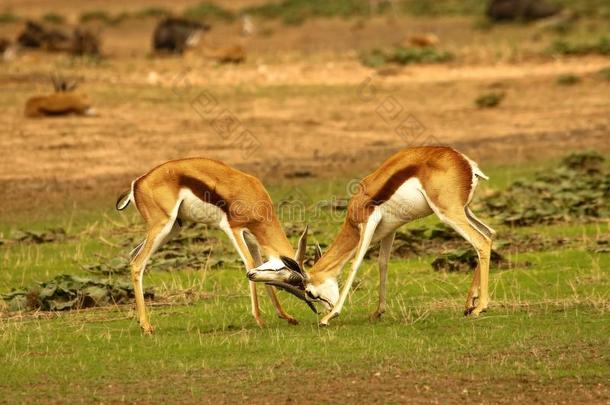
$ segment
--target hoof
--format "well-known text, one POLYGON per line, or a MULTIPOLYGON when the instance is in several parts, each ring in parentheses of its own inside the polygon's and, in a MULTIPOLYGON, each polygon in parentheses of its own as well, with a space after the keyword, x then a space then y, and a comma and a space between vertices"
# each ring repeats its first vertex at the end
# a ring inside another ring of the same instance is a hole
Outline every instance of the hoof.
POLYGON ((472 313, 475 308, 476 307, 469 307, 464 310, 464 316, 468 316, 472 313))
POLYGON ((319 325, 322 326, 328 326, 329 321, 339 316, 339 313, 332 313, 331 311, 331 313, 327 315, 320 321, 319 325))
POLYGON ((370 315, 369 318, 370 321, 376 321, 380 319, 384 313, 384 311, 376 311, 370 315))
POLYGON ((473 315, 471 316, 477 317, 481 314, 487 311, 487 307, 476 307, 478 308, 474 308, 471 313, 473 315))
POLYGON ((259 328, 264 328, 265 326, 265 321, 261 318, 255 318, 257 324, 259 328))
POLYGON ((154 328, 149 324, 143 324, 145 325, 140 325, 143 334, 149 336, 153 334, 154 332, 154 328))
POLYGON ((297 325, 299 324, 298 320, 292 317, 280 317, 280 318, 285 320, 291 325, 297 325))

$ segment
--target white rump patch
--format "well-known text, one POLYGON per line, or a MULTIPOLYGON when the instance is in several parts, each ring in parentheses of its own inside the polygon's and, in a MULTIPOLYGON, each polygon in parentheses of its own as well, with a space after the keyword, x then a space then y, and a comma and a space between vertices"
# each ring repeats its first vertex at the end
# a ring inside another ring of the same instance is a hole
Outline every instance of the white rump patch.
POLYGON ((373 241, 379 241, 402 225, 417 219, 425 217, 429 215, 433 212, 423 193, 423 187, 418 179, 414 177, 404 182, 387 201, 379 205, 380 211, 382 218, 374 235, 373 241))

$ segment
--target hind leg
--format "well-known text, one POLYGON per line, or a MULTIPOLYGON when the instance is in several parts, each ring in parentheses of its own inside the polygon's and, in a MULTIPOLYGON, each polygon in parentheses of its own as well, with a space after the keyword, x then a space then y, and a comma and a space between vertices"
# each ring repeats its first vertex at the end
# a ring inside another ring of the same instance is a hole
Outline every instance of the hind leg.
POLYGON ((491 239, 470 222, 463 211, 447 211, 445 212, 440 212, 439 216, 443 222, 450 226, 466 239, 473 246, 477 253, 479 261, 474 273, 472 282, 467 295, 465 313, 466 315, 471 314, 476 316, 487 309, 489 302, 488 283, 489 285, 489 273, 491 250, 491 239))
POLYGON ((150 257, 163 243, 167 238, 170 233, 173 226, 173 222, 168 216, 160 217, 153 225, 149 225, 149 229, 145 240, 135 254, 131 262, 131 273, 134 290, 136 305, 136 309, 140 326, 145 334, 152 334, 153 328, 149 321, 145 305, 143 289, 143 274, 147 263, 150 257))
POLYGON ((434 198, 426 197, 430 206, 435 213, 443 222, 451 227, 469 242, 473 246, 477 253, 479 261, 478 265, 474 273, 472 282, 467 296, 465 314, 472 314, 476 316, 487 309, 489 302, 488 283, 489 285, 489 271, 491 251, 491 238, 493 230, 490 232, 491 229, 478 220, 470 219, 467 212, 468 208, 461 202, 439 194, 434 198))
POLYGON ((393 232, 381 240, 378 260, 380 280, 379 285, 379 302, 377 310, 370 316, 370 320, 378 320, 385 313, 386 295, 387 271, 387 266, 391 252, 391 248, 395 237, 395 232, 393 232))

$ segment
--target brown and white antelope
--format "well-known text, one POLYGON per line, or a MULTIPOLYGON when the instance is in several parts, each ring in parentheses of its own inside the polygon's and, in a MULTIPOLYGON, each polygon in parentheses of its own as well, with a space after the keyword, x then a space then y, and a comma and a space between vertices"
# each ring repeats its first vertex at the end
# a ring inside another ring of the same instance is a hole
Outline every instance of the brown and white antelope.
MULTIPOLYGON (((274 212, 272 201, 264 186, 257 178, 232 168, 218 161, 201 158, 190 158, 165 162, 132 182, 130 191, 119 197, 115 208, 123 210, 132 202, 145 221, 147 229, 145 239, 131 253, 131 271, 136 301, 136 307, 140 325, 145 333, 151 333, 153 329, 147 317, 143 293, 143 273, 147 262, 153 253, 179 232, 183 220, 217 226, 226 233, 248 270, 261 263, 259 247, 267 258, 273 260, 281 256, 294 257, 302 263, 305 250, 300 242, 296 256, 274 212)), ((283 310, 272 286, 265 286, 279 317, 293 324, 298 322, 283 310)), ((261 327, 264 323, 260 315, 255 283, 250 281, 250 294, 253 316, 261 327)), ((287 287, 289 291, 304 299, 304 293, 287 287)))
POLYGON ((76 90, 76 82, 68 82, 61 77, 53 76, 51 78, 55 92, 51 94, 43 96, 35 96, 30 98, 26 101, 24 113, 26 117, 34 118, 48 116, 60 116, 72 114, 86 116, 95 116, 96 112, 89 97, 84 93, 76 90))
POLYGON ((379 306, 371 317, 378 318, 385 312, 387 267, 395 232, 399 226, 434 213, 445 223, 453 228, 475 248, 479 259, 467 297, 465 314, 479 315, 489 304, 488 279, 492 238, 496 232, 475 217, 469 207, 479 179, 487 179, 476 163, 451 147, 419 147, 404 149, 388 159, 374 172, 360 181, 358 190, 351 197, 346 218, 337 236, 329 248, 307 273, 301 266, 287 258, 267 262, 247 273, 250 280, 267 283, 290 283, 295 288, 305 291, 305 301, 322 303, 329 312, 320 322, 326 326, 330 320, 339 315, 347 298, 356 274, 371 243, 380 241, 379 266, 380 275, 379 294, 379 306), (337 280, 343 267, 354 255, 350 273, 340 294, 337 280))

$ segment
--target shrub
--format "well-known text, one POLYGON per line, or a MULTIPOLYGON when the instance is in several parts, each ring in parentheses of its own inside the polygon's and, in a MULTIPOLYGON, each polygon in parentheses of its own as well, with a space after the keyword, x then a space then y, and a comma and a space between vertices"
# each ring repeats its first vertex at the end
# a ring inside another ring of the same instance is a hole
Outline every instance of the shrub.
POLYGON ((11 23, 16 22, 20 20, 19 17, 14 14, 10 10, 6 10, 2 12, 0 12, 0 23, 11 23))
POLYGON ((134 14, 134 17, 138 18, 159 17, 165 17, 171 15, 171 12, 167 9, 159 7, 149 7, 143 9, 139 11, 134 14))
POLYGON ((66 18, 61 15, 51 12, 50 12, 43 15, 42 18, 43 21, 54 24, 63 24, 65 23, 65 19, 66 18))
POLYGON ((205 18, 219 20, 229 22, 235 20, 235 15, 230 11, 220 7, 213 3, 207 2, 203 2, 188 8, 183 12, 183 17, 191 19, 201 19, 205 18))
POLYGON ((480 108, 493 108, 498 106, 505 97, 505 92, 491 92, 480 95, 475 101, 475 104, 480 108))
POLYGON ((360 58, 362 63, 367 66, 374 67, 378 67, 387 63, 394 63, 402 65, 424 63, 441 63, 453 59, 453 55, 447 51, 441 51, 432 47, 414 48, 396 47, 391 50, 387 51, 376 49, 366 53, 361 54, 360 58))
MULTIPOLYGON (((280 19, 286 24, 293 25, 300 24, 310 17, 341 17, 364 16, 370 14, 370 6, 368 0, 283 0, 278 3, 269 3, 257 6, 247 8, 245 11, 263 18, 272 19, 280 19)), ((386 4, 378 11, 383 12, 389 8, 386 4)))
POLYGON ((557 77, 556 82, 558 85, 562 85, 567 86, 574 85, 580 82, 581 78, 578 76, 571 74, 564 74, 557 77))
POLYGON ((610 37, 600 37, 596 42, 584 43, 575 43, 564 40, 557 40, 552 43, 549 49, 549 53, 556 55, 578 55, 597 54, 610 56, 610 37))

